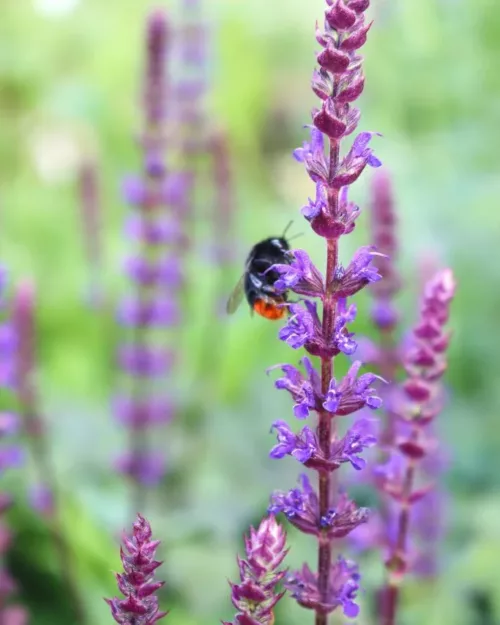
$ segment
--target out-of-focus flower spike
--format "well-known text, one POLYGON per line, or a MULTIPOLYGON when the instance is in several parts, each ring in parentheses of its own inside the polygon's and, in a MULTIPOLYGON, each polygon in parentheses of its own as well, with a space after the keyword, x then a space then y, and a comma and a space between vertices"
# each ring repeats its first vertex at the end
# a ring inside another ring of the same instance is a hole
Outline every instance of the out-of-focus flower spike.
POLYGON ((169 21, 164 10, 156 9, 149 14, 145 27, 145 65, 143 73, 143 126, 139 141, 143 158, 143 175, 127 176, 122 189, 126 200, 133 208, 134 212, 127 221, 126 232, 135 247, 125 263, 125 271, 131 283, 131 291, 118 308, 117 318, 127 335, 118 350, 117 361, 127 380, 126 388, 114 399, 113 408, 118 422, 128 428, 130 448, 115 461, 115 467, 131 480, 131 507, 135 510, 144 508, 145 486, 155 487, 164 476, 167 464, 163 452, 152 449, 151 431, 169 422, 175 411, 172 400, 159 391, 158 380, 171 372, 176 358, 176 348, 165 343, 164 330, 177 325, 181 319, 178 295, 184 281, 183 269, 179 251, 183 238, 179 209, 186 190, 186 181, 183 176, 169 170, 164 152, 166 143, 168 80, 166 64, 171 38, 169 21))
MULTIPOLYGON (((3 516, 13 503, 13 498, 6 493, 0 493, 0 623, 8 625, 27 625, 29 618, 28 610, 16 604, 6 605, 17 591, 16 581, 11 577, 6 565, 5 556, 10 547, 12 535, 8 527, 4 523, 3 516)), ((6 301, 7 273, 4 267, 0 265, 0 312, 2 316, 2 323, 0 327, 0 387, 16 388, 19 352, 16 328, 11 318, 5 317, 6 301)), ((17 434, 21 426, 17 415, 3 410, 0 414, 0 475, 10 468, 21 466, 25 460, 23 450, 18 445, 6 444, 4 440, 17 434)))
POLYGON ((406 573, 412 566, 412 555, 407 544, 413 532, 411 513, 414 505, 423 505, 425 499, 431 495, 434 487, 432 482, 417 487, 417 481, 425 471, 426 460, 430 460, 435 455, 438 443, 432 432, 432 424, 442 408, 440 379, 446 369, 446 354, 442 347, 442 339, 445 334, 444 327, 448 319, 450 306, 457 286, 451 269, 444 269, 436 274, 425 286, 420 311, 420 317, 413 331, 413 340, 404 352, 402 361, 408 376, 402 387, 402 392, 391 407, 400 422, 392 442, 390 461, 379 469, 378 478, 380 487, 397 505, 395 531, 389 542, 389 554, 386 564, 387 572, 387 583, 382 596, 382 617, 385 625, 395 625, 401 584, 406 573))
POLYGON ((53 544, 56 551, 68 595, 71 599, 75 620, 80 625, 86 625, 86 616, 84 606, 75 578, 73 563, 68 547, 67 539, 60 524, 56 495, 56 478, 51 453, 44 426, 35 383, 36 365, 36 330, 35 326, 36 294, 34 282, 25 279, 18 286, 14 294, 12 323, 15 333, 17 347, 15 359, 15 383, 20 411, 35 469, 35 474, 30 489, 30 501, 34 508, 44 516, 48 524, 53 544))

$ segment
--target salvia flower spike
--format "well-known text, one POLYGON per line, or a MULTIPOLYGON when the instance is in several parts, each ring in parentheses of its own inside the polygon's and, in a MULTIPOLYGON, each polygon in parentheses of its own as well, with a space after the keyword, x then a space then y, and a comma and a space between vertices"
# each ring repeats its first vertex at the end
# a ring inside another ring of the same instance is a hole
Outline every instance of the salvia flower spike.
POLYGON ((390 459, 376 470, 381 489, 391 498, 396 509, 395 531, 389 546, 389 554, 386 564, 389 579, 381 598, 383 625, 395 625, 401 584, 411 564, 408 546, 414 506, 430 494, 434 488, 432 482, 422 482, 422 472, 425 479, 425 460, 434 454, 437 442, 432 433, 432 424, 442 409, 443 397, 440 381, 447 367, 446 352, 451 335, 445 329, 449 314, 449 308, 455 292, 455 281, 451 270, 446 269, 437 273, 425 286, 419 319, 413 331, 412 340, 403 354, 403 364, 407 377, 401 386, 401 395, 393 403, 392 409, 398 418, 398 426, 394 437, 390 459))
MULTIPOLYGON (((27 610, 19 605, 6 605, 17 591, 17 584, 11 576, 6 563, 5 556, 11 544, 12 534, 3 517, 14 501, 7 493, 1 492, 0 497, 0 623, 20 625, 26 625, 30 619, 27 610)), ((2 316, 0 327, 0 388, 13 390, 16 386, 16 358, 18 354, 18 344, 17 335, 14 324, 10 318, 5 315, 6 307, 7 273, 0 264, 0 312, 2 316)), ((20 428, 20 421, 17 415, 11 412, 3 411, 0 415, 0 476, 8 469, 19 467, 24 461, 23 449, 4 440, 17 434, 20 428)))
POLYGON ((46 520, 54 548, 56 552, 67 593, 70 598, 76 622, 80 625, 86 624, 86 612, 75 573, 74 563, 67 537, 61 522, 57 491, 57 479, 49 440, 45 428, 35 381, 37 365, 35 316, 36 310, 36 294, 34 282, 24 279, 18 285, 14 295, 13 308, 13 324, 17 349, 15 359, 15 382, 19 408, 28 445, 33 461, 34 475, 30 489, 30 503, 46 520))
POLYGON ((132 536, 124 538, 120 553, 121 560, 123 565, 123 572, 116 575, 119 590, 125 598, 104 599, 110 607, 114 620, 121 625, 152 625, 166 616, 168 612, 162 612, 159 607, 158 598, 155 594, 165 583, 154 579, 155 571, 163 563, 155 559, 155 553, 160 541, 152 540, 152 532, 150 523, 139 514, 133 526, 132 536))
POLYGON ((281 566, 288 551, 286 547, 286 533, 272 514, 262 520, 257 530, 251 527, 249 535, 245 539, 246 559, 237 558, 240 575, 240 583, 234 583, 230 582, 232 603, 238 611, 233 622, 223 622, 223 625, 274 625, 274 608, 285 592, 276 589, 286 572, 281 566))
POLYGON ((181 233, 174 201, 183 190, 183 181, 167 170, 165 157, 167 81, 165 63, 170 41, 169 25, 165 13, 155 9, 148 16, 145 35, 146 59, 143 82, 143 130, 140 137, 143 159, 143 175, 126 177, 123 186, 124 199, 135 208, 125 228, 137 249, 126 261, 125 270, 132 287, 130 297, 123 302, 118 312, 118 320, 128 331, 127 341, 118 350, 118 362, 128 381, 128 389, 114 400, 114 410, 117 420, 129 430, 129 451, 118 460, 118 469, 131 478, 133 511, 144 508, 145 486, 156 486, 165 474, 165 453, 151 449, 151 430, 169 422, 173 416, 174 410, 171 398, 165 390, 161 391, 158 380, 167 376, 173 368, 176 353, 166 345, 165 333, 179 322, 178 292, 183 278, 181 265, 177 249, 180 241, 181 233))
POLYGON ((345 464, 358 470, 364 467, 363 451, 376 442, 376 425, 374 419, 358 418, 341 438, 337 434, 337 418, 348 416, 363 408, 376 409, 382 404, 377 387, 384 382, 374 374, 361 372, 362 362, 355 360, 343 379, 334 375, 334 359, 341 354, 351 357, 357 349, 355 337, 348 327, 356 317, 356 306, 348 299, 369 284, 378 282, 381 277, 376 261, 382 253, 372 246, 361 247, 346 266, 339 263, 339 238, 353 231, 360 209, 348 197, 349 186, 357 180, 367 166, 376 168, 381 165, 371 146, 376 132, 361 132, 355 136, 350 146, 342 149, 345 138, 356 132, 361 112, 353 105, 364 89, 363 63, 359 51, 366 41, 371 24, 364 17, 370 0, 326 0, 324 26, 316 29, 316 39, 322 50, 317 54, 318 67, 313 73, 312 90, 319 99, 319 107, 313 109, 309 140, 294 152, 294 158, 303 165, 316 187, 316 193, 301 210, 314 232, 326 241, 327 261, 324 273, 316 268, 305 250, 293 250, 290 264, 273 267, 279 274, 277 289, 289 289, 300 296, 299 301, 289 305, 289 319, 279 333, 279 338, 295 349, 303 348, 321 361, 317 371, 309 357, 302 358, 303 370, 287 364, 280 366, 283 376, 276 381, 276 387, 288 391, 294 403, 294 413, 297 418, 311 420, 317 415, 316 424, 310 422, 297 433, 283 420, 272 424, 279 440, 271 452, 273 459, 290 455, 307 468, 317 472, 315 483, 304 475, 301 479, 301 486, 286 493, 277 491, 272 497, 270 512, 283 512, 298 529, 315 537, 318 551, 317 571, 305 566, 288 577, 285 584, 301 606, 314 610, 316 625, 326 625, 330 613, 340 608, 348 618, 358 615, 357 595, 360 585, 360 577, 356 564, 341 557, 333 558, 333 542, 345 536, 368 519, 368 510, 360 508, 343 493, 339 493, 332 473, 345 464))

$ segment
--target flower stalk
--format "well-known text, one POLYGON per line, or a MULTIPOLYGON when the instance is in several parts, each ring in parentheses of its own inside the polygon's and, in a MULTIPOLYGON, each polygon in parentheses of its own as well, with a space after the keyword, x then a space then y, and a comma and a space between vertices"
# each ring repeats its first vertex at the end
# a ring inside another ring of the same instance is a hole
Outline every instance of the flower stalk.
POLYGON ((393 501, 397 507, 395 533, 389 546, 389 555, 386 562, 387 582, 382 598, 382 625, 396 625, 399 604, 400 589, 411 564, 409 541, 414 507, 432 493, 434 485, 428 481, 425 470, 425 462, 436 450, 438 443, 432 432, 432 425, 443 407, 443 394, 440 381, 447 367, 446 353, 451 336, 444 327, 448 319, 450 305, 455 293, 455 281, 450 269, 439 271, 425 286, 419 320, 413 331, 412 343, 403 354, 403 365, 408 376, 401 387, 401 392, 392 409, 398 422, 389 461, 378 470, 378 478, 382 489, 393 501))
POLYGON ((62 576, 72 607, 76 624, 83 625, 87 622, 85 609, 76 578, 73 558, 63 527, 58 500, 57 478, 43 420, 40 414, 40 409, 35 382, 36 365, 35 296, 35 286, 29 281, 24 281, 19 284, 14 296, 13 323, 17 345, 15 360, 15 384, 20 412, 24 429, 32 455, 36 474, 30 493, 32 505, 46 520, 53 545, 57 555, 62 576))
POLYGON ((129 450, 118 460, 118 469, 131 479, 131 505, 133 515, 144 509, 147 486, 156 486, 166 471, 164 454, 151 448, 150 432, 152 428, 169 422, 173 415, 173 404, 164 391, 160 392, 159 379, 166 376, 174 364, 175 354, 165 343, 166 330, 176 325, 180 317, 176 294, 183 279, 177 249, 180 239, 180 230, 176 215, 171 208, 181 182, 167 171, 164 154, 165 142, 167 85, 165 71, 165 61, 169 44, 169 29, 166 15, 158 9, 150 14, 146 26, 146 63, 143 92, 144 129, 139 140, 143 155, 143 177, 131 176, 126 178, 123 187, 124 199, 136 209, 127 222, 127 233, 137 246, 135 254, 127 260, 125 269, 132 286, 132 295, 123 302, 119 312, 119 320, 128 330, 128 340, 121 346, 118 356, 120 366, 128 382, 128 391, 117 398, 114 407, 116 418, 129 429, 129 450))
POLYGON ((315 431, 306 426, 296 435, 283 420, 272 424, 278 435, 278 443, 271 452, 271 457, 293 456, 307 467, 317 472, 317 490, 306 475, 301 476, 301 488, 273 494, 269 512, 283 512, 291 523, 303 531, 315 535, 318 545, 317 572, 313 573, 307 566, 289 577, 286 584, 299 604, 315 611, 315 625, 326 625, 330 613, 340 607, 346 616, 355 617, 359 610, 356 601, 360 578, 355 564, 333 555, 335 540, 348 534, 368 518, 368 512, 339 493, 335 471, 343 464, 350 464, 357 470, 365 465, 360 453, 375 442, 372 420, 358 419, 342 438, 338 435, 337 418, 352 414, 365 407, 375 409, 382 403, 372 385, 378 377, 370 373, 358 375, 362 363, 356 360, 340 382, 335 377, 334 360, 341 352, 350 357, 358 347, 348 326, 356 317, 356 307, 346 300, 370 283, 378 281, 381 276, 372 262, 377 253, 374 247, 360 248, 346 268, 339 261, 339 244, 341 237, 353 231, 360 209, 348 199, 348 187, 358 179, 366 166, 377 167, 381 165, 368 145, 374 133, 364 131, 356 136, 350 149, 342 155, 343 140, 356 130, 361 113, 351 105, 361 95, 364 85, 360 48, 364 45, 370 25, 364 19, 370 0, 326 0, 324 29, 317 28, 316 39, 323 50, 316 56, 320 68, 313 73, 312 89, 321 101, 321 108, 312 110, 311 140, 294 152, 295 159, 303 163, 310 177, 316 185, 316 196, 301 211, 314 232, 326 241, 326 269, 323 275, 313 264, 304 250, 290 251, 289 262, 271 267, 277 277, 275 289, 285 291, 289 289, 307 298, 301 303, 289 304, 290 318, 278 335, 294 349, 302 347, 311 355, 320 358, 320 371, 316 371, 308 357, 301 359, 306 375, 291 365, 281 365, 284 376, 276 381, 275 385, 288 391, 294 400, 294 414, 301 419, 308 418, 311 411, 318 413, 315 431), (315 299, 322 304, 321 316, 315 299))
MULTIPOLYGON (((10 603, 12 597, 16 592, 17 586, 7 567, 6 556, 12 540, 12 534, 4 518, 5 514, 13 503, 12 497, 6 493, 0 492, 0 623, 26 625, 29 619, 28 612, 24 607, 10 603)), ((4 268, 0 265, 0 310, 2 314, 2 319, 0 325, 0 389, 16 390, 16 365, 17 339, 10 315, 5 315, 6 307, 6 297, 7 275, 4 268)), ((18 446, 3 442, 17 434, 20 428, 20 421, 18 415, 4 410, 0 414, 0 471, 2 475, 7 469, 20 467, 24 461, 23 450, 18 446)))

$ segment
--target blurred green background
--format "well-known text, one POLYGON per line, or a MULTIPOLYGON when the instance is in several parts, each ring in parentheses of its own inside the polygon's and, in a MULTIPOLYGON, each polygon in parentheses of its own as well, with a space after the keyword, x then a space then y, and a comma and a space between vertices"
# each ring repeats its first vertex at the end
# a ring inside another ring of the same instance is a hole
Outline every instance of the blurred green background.
MULTIPOLYGON (((126 211, 118 192, 122 174, 141 169, 134 136, 140 127, 139 90, 143 53, 143 24, 150 4, 137 0, 2 0, 0 31, 0 250, 14 281, 29 275, 38 282, 39 389, 63 496, 64 517, 92 624, 113 622, 101 597, 116 594, 112 571, 119 569, 118 542, 120 529, 131 526, 127 485, 109 468, 113 457, 125 446, 126 436, 111 419, 109 404, 118 380, 113 356, 121 333, 113 321, 114 309, 125 287, 120 266, 127 251, 121 228, 126 211), (105 257, 101 278, 106 297, 101 311, 86 305, 88 279, 77 191, 78 166, 89 155, 98 159, 102 188, 105 257)), ((166 482, 144 510, 162 543, 163 575, 167 582, 163 603, 171 610, 170 625, 214 622, 232 615, 226 578, 236 579, 235 553, 242 548, 241 534, 264 513, 270 490, 293 487, 299 468, 291 459, 275 462, 267 458, 275 437, 268 433, 272 420, 291 417, 289 398, 275 391, 264 369, 278 362, 298 362, 300 356, 277 341, 277 325, 249 316, 244 307, 230 320, 213 313, 239 277, 248 248, 259 239, 279 232, 295 217, 294 230, 306 232, 297 244, 322 262, 322 243, 307 232, 297 213, 313 189, 290 152, 301 143, 314 99, 309 88, 315 50, 314 23, 322 14, 324 0, 206 0, 201 18, 209 31, 207 129, 226 127, 230 142, 234 180, 234 262, 223 270, 206 260, 212 237, 213 191, 207 166, 200 184, 196 216, 189 228, 195 246, 186 264, 185 323, 175 339, 183 357, 169 385, 180 409, 174 423, 157 435, 171 466, 166 482)), ((452 461, 446 479, 450 497, 442 579, 429 590, 423 583, 409 584, 403 624, 488 625, 474 610, 472 597, 486 592, 492 605, 493 623, 500 622, 498 571, 500 495, 500 385, 499 282, 500 108, 500 13, 489 0, 373 0, 370 11, 375 21, 366 48, 366 80, 360 128, 382 132, 374 148, 393 176, 400 219, 401 253, 399 261, 406 283, 400 302, 406 324, 412 323, 423 266, 452 265, 460 285, 453 309, 454 336, 448 377, 449 403, 439 425, 452 461)), ((15 491, 18 503, 8 515, 17 533, 8 560, 35 625, 71 623, 58 566, 44 525, 25 503, 25 490, 32 466, 2 477, 6 488, 15 491)), ((290 566, 315 558, 315 544, 290 530, 290 566)), ((287 600, 277 613, 278 622, 296 623, 313 618, 287 600)), ((365 214, 356 233, 343 244, 342 259, 348 260, 356 245, 368 242, 365 214)), ((366 207, 370 171, 354 186, 353 197, 366 207)), ((369 324, 362 320, 370 300, 361 294, 356 332, 371 335, 369 324)), ((368 589, 380 573, 375 556, 363 563, 368 589)), ((173 0, 164 3, 175 23, 180 10, 173 0)), ((370 625, 369 608, 357 622, 370 625)))

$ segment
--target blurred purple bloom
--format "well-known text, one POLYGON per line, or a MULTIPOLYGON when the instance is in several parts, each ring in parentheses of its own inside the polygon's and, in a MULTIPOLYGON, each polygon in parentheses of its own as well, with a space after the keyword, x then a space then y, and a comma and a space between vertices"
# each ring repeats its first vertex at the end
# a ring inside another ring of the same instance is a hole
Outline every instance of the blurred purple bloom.
POLYGON ((145 217, 140 215, 131 214, 125 223, 125 232, 127 236, 142 241, 149 246, 181 244, 184 236, 179 222, 167 216, 162 215, 162 217, 154 221, 149 220, 145 217))
POLYGON ((52 490, 46 485, 42 483, 37 483, 30 488, 28 498, 33 509, 45 516, 51 516, 54 512, 54 496, 52 490))
POLYGON ((142 301, 130 298, 123 301, 119 308, 118 315, 118 320, 122 325, 134 327, 138 326, 161 327, 173 325, 177 324, 180 319, 180 312, 177 302, 165 296, 156 296, 156 298, 148 301, 142 301))
POLYGON ((20 466, 24 463, 24 453, 22 449, 18 446, 4 446, 0 448, 0 473, 10 468, 16 468, 20 466))
POLYGON ((28 625, 30 619, 29 614, 25 607, 19 605, 13 604, 4 608, 0 608, 0 622, 3 625, 28 625))
POLYGON ((115 466, 118 471, 145 486, 155 486, 160 483, 165 473, 166 467, 165 457, 163 453, 148 450, 143 452, 133 454, 125 453, 116 460, 115 466))
POLYGON ((129 204, 133 206, 139 207, 145 204, 147 197, 147 189, 145 184, 141 177, 137 175, 127 175, 122 181, 122 188, 121 188, 123 199, 129 204))
POLYGON ((171 254, 153 261, 145 258, 135 257, 127 259, 125 266, 128 276, 137 283, 147 286, 153 286, 157 285, 160 289, 165 288, 178 287, 182 282, 182 273, 180 259, 176 256, 171 254))
POLYGON ((359 614, 359 606, 355 603, 359 587, 360 576, 357 565, 344 559, 340 555, 336 562, 331 565, 327 598, 323 599, 318 587, 318 574, 311 571, 305 564, 300 571, 296 571, 288 576, 285 581, 285 586, 301 606, 311 609, 319 609, 327 613, 333 612, 336 608, 341 607, 346 617, 353 618, 359 614))
POLYGON ((133 398, 120 396, 115 399, 113 405, 114 413, 119 421, 128 427, 136 429, 139 428, 146 428, 153 425, 168 423, 173 417, 175 407, 170 399, 161 397, 133 398))
POLYGON ((0 412, 0 438, 6 436, 10 436, 14 435, 19 431, 20 425, 19 418, 16 414, 9 412, 0 412))
POLYGON ((126 344, 119 347, 118 358, 121 368, 132 376, 141 377, 156 377, 165 375, 171 369, 174 362, 175 354, 158 346, 152 346, 132 344, 126 344))

